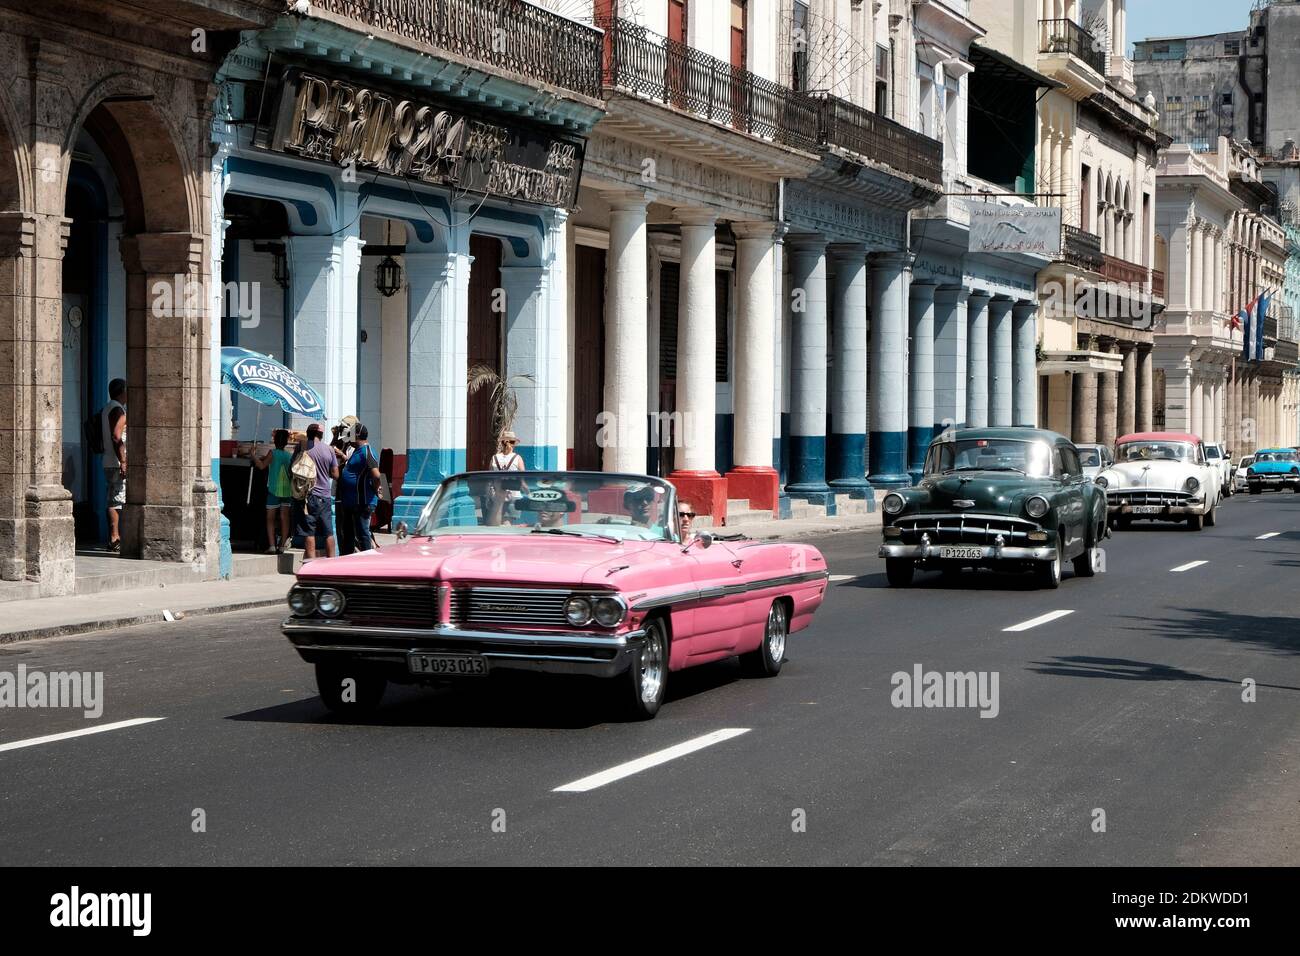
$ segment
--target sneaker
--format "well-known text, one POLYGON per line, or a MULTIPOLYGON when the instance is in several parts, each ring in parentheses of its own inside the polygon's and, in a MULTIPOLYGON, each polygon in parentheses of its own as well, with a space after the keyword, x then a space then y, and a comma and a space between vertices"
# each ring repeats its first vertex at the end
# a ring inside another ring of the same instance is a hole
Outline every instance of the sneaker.
POLYGON ((121 540, 117 539, 109 542, 107 548, 109 552, 116 553, 120 553, 121 549, 121 540))
POLYGON ((279 553, 277 549, 273 547, 269 547, 264 553, 266 555, 273 555, 279 553))

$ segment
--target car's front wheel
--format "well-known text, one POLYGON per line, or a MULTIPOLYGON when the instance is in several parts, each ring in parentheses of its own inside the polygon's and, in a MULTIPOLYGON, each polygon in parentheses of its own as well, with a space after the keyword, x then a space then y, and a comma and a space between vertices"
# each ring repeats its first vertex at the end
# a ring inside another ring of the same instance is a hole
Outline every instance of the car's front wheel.
MULTIPOLYGON (((1051 561, 1040 562, 1035 568, 1035 576, 1037 585, 1041 588, 1048 589, 1055 589, 1059 587, 1062 576, 1063 559, 1059 547, 1055 556, 1051 561)), ((1063 536, 1057 539, 1062 540, 1063 536)))
POLYGON ((1098 542, 1102 539, 1104 532, 1104 526, 1099 526, 1095 533, 1095 537, 1082 554, 1073 559, 1072 565, 1075 577, 1094 577, 1100 563, 1100 559, 1098 542))
POLYGON ((1206 523, 1204 515, 1190 515, 1187 519, 1187 523, 1190 530, 1195 531, 1201 531, 1206 523))
POLYGON ((886 558, 886 574, 889 584, 893 587, 904 588, 911 585, 915 571, 915 563, 911 560, 899 558, 886 558))
POLYGON ((1209 510, 1204 517, 1204 524, 1208 527, 1214 527, 1217 522, 1217 504, 1209 510))
POLYGON ((765 627, 763 639, 758 649, 740 656, 742 666, 749 675, 757 677, 773 677, 780 673, 784 656, 789 629, 789 624, 785 607, 782 602, 776 601, 770 608, 765 627))
POLYGON ((362 665, 317 663, 315 667, 318 690, 322 701, 331 712, 338 713, 366 714, 374 711, 378 706, 385 692, 387 683, 386 679, 362 665))
POLYGON ((668 650, 669 646, 666 627, 662 619, 655 618, 645 624, 646 635, 643 644, 626 673, 615 679, 621 685, 619 692, 625 714, 632 720, 646 720, 655 717, 664 700, 668 670, 668 650))
POLYGON ((1260 486, 1257 484, 1249 484, 1248 487, 1248 493, 1251 495, 1257 495, 1260 491, 1260 486))

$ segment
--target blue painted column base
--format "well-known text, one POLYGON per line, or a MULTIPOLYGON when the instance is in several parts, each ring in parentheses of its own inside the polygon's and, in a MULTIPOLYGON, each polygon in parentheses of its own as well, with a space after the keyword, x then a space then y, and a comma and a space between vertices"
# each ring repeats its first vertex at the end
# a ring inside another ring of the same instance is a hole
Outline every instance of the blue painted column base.
POLYGON ((218 573, 220 578, 224 580, 231 579, 233 572, 233 553, 230 537, 230 522, 224 514, 224 505, 220 488, 220 459, 213 459, 211 467, 218 491, 219 532, 218 553, 218 573))
POLYGON ((786 520, 792 518, 792 500, 790 496, 784 492, 778 493, 777 504, 777 516, 778 520, 786 520))
POLYGON ((822 496, 828 494, 830 490, 825 480, 826 470, 826 439, 824 435, 792 435, 789 440, 790 446, 789 481, 784 490, 793 497, 805 498, 809 495, 822 496))
POLYGON ((906 469, 908 436, 906 432, 873 432, 870 436, 870 459, 874 470, 869 476, 870 483, 877 488, 889 488, 908 487, 913 483, 906 469))
POLYGON ((829 437, 827 467, 828 483, 835 493, 847 494, 856 499, 874 498, 874 493, 866 477, 866 434, 832 433, 829 437))
POLYGON ((399 522, 405 522, 410 530, 414 530, 424 507, 445 478, 465 470, 466 454, 465 449, 407 449, 407 470, 402 482, 402 494, 394 501, 392 524, 394 531, 399 522))

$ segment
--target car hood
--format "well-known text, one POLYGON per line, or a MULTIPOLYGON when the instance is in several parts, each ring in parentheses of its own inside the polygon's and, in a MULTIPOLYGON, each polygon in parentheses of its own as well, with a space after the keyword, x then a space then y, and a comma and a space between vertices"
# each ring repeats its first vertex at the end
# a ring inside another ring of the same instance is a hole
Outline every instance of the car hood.
POLYGON ((315 560, 303 565, 298 574, 299 579, 366 580, 382 579, 415 582, 442 580, 491 581, 542 586, 605 583, 612 569, 627 569, 662 562, 655 542, 628 541, 617 544, 608 541, 557 536, 445 536, 433 538, 418 537, 375 551, 363 552, 343 557, 315 560))
POLYGON ((979 471, 953 475, 926 477, 908 495, 909 507, 903 515, 928 512, 1003 514, 1021 516, 1025 499, 1035 494, 1049 496, 1056 491, 1054 481, 1008 472, 984 472, 979 471), (974 503, 970 505, 957 506, 957 501, 974 503))
POLYGON ((1110 491, 1128 488, 1146 488, 1182 491, 1188 478, 1195 477, 1201 481, 1203 467, 1185 462, 1161 460, 1116 463, 1102 473, 1107 482, 1106 488, 1110 491))

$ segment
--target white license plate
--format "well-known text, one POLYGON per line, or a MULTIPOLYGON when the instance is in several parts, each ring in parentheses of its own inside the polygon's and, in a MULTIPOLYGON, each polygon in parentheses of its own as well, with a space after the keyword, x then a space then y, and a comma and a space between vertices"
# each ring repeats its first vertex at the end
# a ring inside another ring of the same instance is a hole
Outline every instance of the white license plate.
POLYGON ((939 556, 943 559, 974 559, 978 560, 983 558, 983 550, 979 547, 941 547, 939 556))
POLYGON ((1155 506, 1146 505, 1142 506, 1132 506, 1132 513, 1139 514, 1159 514, 1162 510, 1162 506, 1155 506))
POLYGON ((453 654, 413 653, 408 656, 408 667, 411 673, 432 676, 487 676, 489 668, 487 659, 479 655, 453 654))

